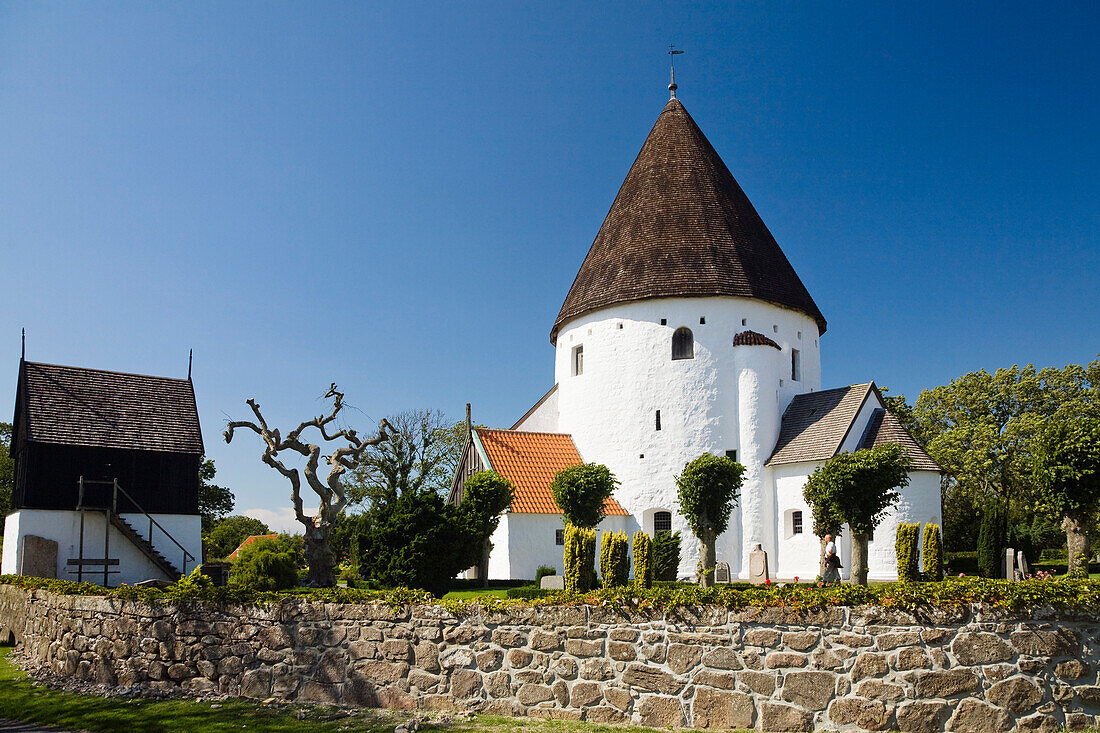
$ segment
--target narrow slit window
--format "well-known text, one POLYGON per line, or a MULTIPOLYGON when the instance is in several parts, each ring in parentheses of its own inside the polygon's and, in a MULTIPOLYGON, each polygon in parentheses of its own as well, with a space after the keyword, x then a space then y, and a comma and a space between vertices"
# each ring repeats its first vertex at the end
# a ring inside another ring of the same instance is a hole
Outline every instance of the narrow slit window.
POLYGON ((577 376, 583 374, 583 345, 574 346, 572 353, 572 375, 577 376))
POLYGON ((662 429, 661 422, 661 411, 656 409, 655 418, 655 428, 658 432, 662 429))
POLYGON ((670 512, 666 511, 659 511, 654 514, 654 533, 661 532, 670 532, 672 528, 672 516, 670 512))
POLYGON ((555 544, 558 546, 564 546, 564 529, 557 529, 555 532, 555 544))
POLYGON ((706 317, 700 317, 699 323, 702 325, 703 325, 706 323, 705 318, 706 317))
POLYGON ((796 510, 792 512, 792 534, 803 534, 803 515, 801 510, 796 510))
POLYGON ((792 381, 801 381, 801 366, 800 351, 797 349, 791 349, 791 377, 792 381))
POLYGON ((690 359, 694 359, 694 346, 693 335, 690 329, 684 327, 680 327, 674 332, 672 340, 672 360, 690 359))

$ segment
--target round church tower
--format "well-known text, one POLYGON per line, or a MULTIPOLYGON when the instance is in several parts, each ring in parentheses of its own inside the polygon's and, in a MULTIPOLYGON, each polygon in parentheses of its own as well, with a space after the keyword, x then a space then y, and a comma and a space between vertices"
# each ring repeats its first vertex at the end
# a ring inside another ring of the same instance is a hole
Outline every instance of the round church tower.
POLYGON ((758 542, 774 557, 777 528, 774 485, 766 464, 778 438, 781 415, 794 395, 820 389, 819 339, 827 324, 798 276, 736 181, 681 103, 675 97, 667 103, 630 170, 566 298, 551 333, 555 354, 559 431, 571 434, 583 460, 607 464, 622 484, 615 497, 644 530, 680 529, 683 537, 680 576, 693 574, 698 556, 696 542, 677 509, 675 479, 686 463, 705 452, 734 457, 747 467, 741 499, 717 548, 717 558, 746 577, 748 552, 758 542))

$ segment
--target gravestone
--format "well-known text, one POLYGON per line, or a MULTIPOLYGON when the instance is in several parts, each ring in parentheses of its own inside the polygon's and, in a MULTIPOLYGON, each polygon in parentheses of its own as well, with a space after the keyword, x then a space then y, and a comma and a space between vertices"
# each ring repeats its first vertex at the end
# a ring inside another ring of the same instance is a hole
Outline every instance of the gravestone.
POLYGON ((565 579, 563 575, 545 575, 541 578, 540 585, 541 589, 554 590, 564 590, 564 581, 565 579))
POLYGON ((1015 567, 1015 552, 1013 548, 1006 548, 1004 558, 1001 565, 1002 576, 1008 580, 1012 581, 1016 580, 1015 567))
POLYGON ((767 556, 766 551, 762 550, 761 544, 757 542, 749 555, 749 580, 753 583, 763 583, 769 579, 767 556))
POLYGON ((1017 568, 1021 579, 1026 578, 1031 574, 1030 568, 1027 562, 1024 552, 1021 550, 1017 552, 1017 568))
POLYGON ((57 578, 58 542, 34 535, 26 535, 23 539, 23 546, 19 574, 26 576, 45 578, 57 578))
POLYGON ((730 583, 730 568, 728 563, 724 562, 718 562, 715 567, 714 574, 715 583, 722 583, 726 584, 730 583))

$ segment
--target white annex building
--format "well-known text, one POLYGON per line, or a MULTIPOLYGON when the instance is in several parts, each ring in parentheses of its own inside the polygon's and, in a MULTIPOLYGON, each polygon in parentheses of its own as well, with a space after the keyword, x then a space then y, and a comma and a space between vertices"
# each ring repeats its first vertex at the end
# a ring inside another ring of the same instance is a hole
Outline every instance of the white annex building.
MULTIPOLYGON (((890 413, 873 382, 822 390, 820 351, 827 323, 790 263, 728 169, 674 94, 660 115, 631 168, 570 289, 549 336, 555 348, 555 384, 510 430, 473 430, 451 494, 457 500, 466 475, 490 467, 515 482, 518 496, 492 539, 490 578, 533 578, 538 565, 552 565, 562 572, 561 517, 547 489, 555 470, 580 461, 606 464, 621 483, 601 530, 680 530, 683 538, 680 576, 693 575, 698 557, 696 541, 677 510, 675 479, 687 462, 706 452, 731 456, 746 467, 741 496, 727 531, 717 541, 717 561, 728 563, 734 577, 748 578, 748 554, 757 543, 767 552, 772 577, 813 579, 818 573, 819 545, 801 489, 812 471, 835 454, 893 441, 908 449, 914 471, 898 505, 877 528, 869 547, 869 579, 896 579, 894 536, 898 522, 941 523, 940 469, 890 413)), ((848 537, 838 544, 847 573, 848 537)))

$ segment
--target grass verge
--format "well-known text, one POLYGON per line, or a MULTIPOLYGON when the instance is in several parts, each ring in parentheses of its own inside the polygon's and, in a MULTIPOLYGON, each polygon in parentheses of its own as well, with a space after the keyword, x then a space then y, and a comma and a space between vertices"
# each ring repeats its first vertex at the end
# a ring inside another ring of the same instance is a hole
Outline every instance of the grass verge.
MULTIPOLYGON (((352 715, 334 708, 302 705, 268 706, 250 700, 227 700, 216 703, 188 700, 155 701, 137 698, 114 698, 66 692, 35 684, 10 659, 11 647, 0 647, 0 717, 69 729, 110 733, 125 730, 143 733, 222 733, 246 731, 250 733, 304 733, 392 733, 396 725, 412 716, 374 711, 352 715)), ((447 723, 424 722, 424 731, 447 731, 455 733, 487 733, 491 731, 511 731, 526 733, 659 733, 656 729, 632 726, 624 727, 585 723, 483 715, 469 720, 457 720, 447 723)))

